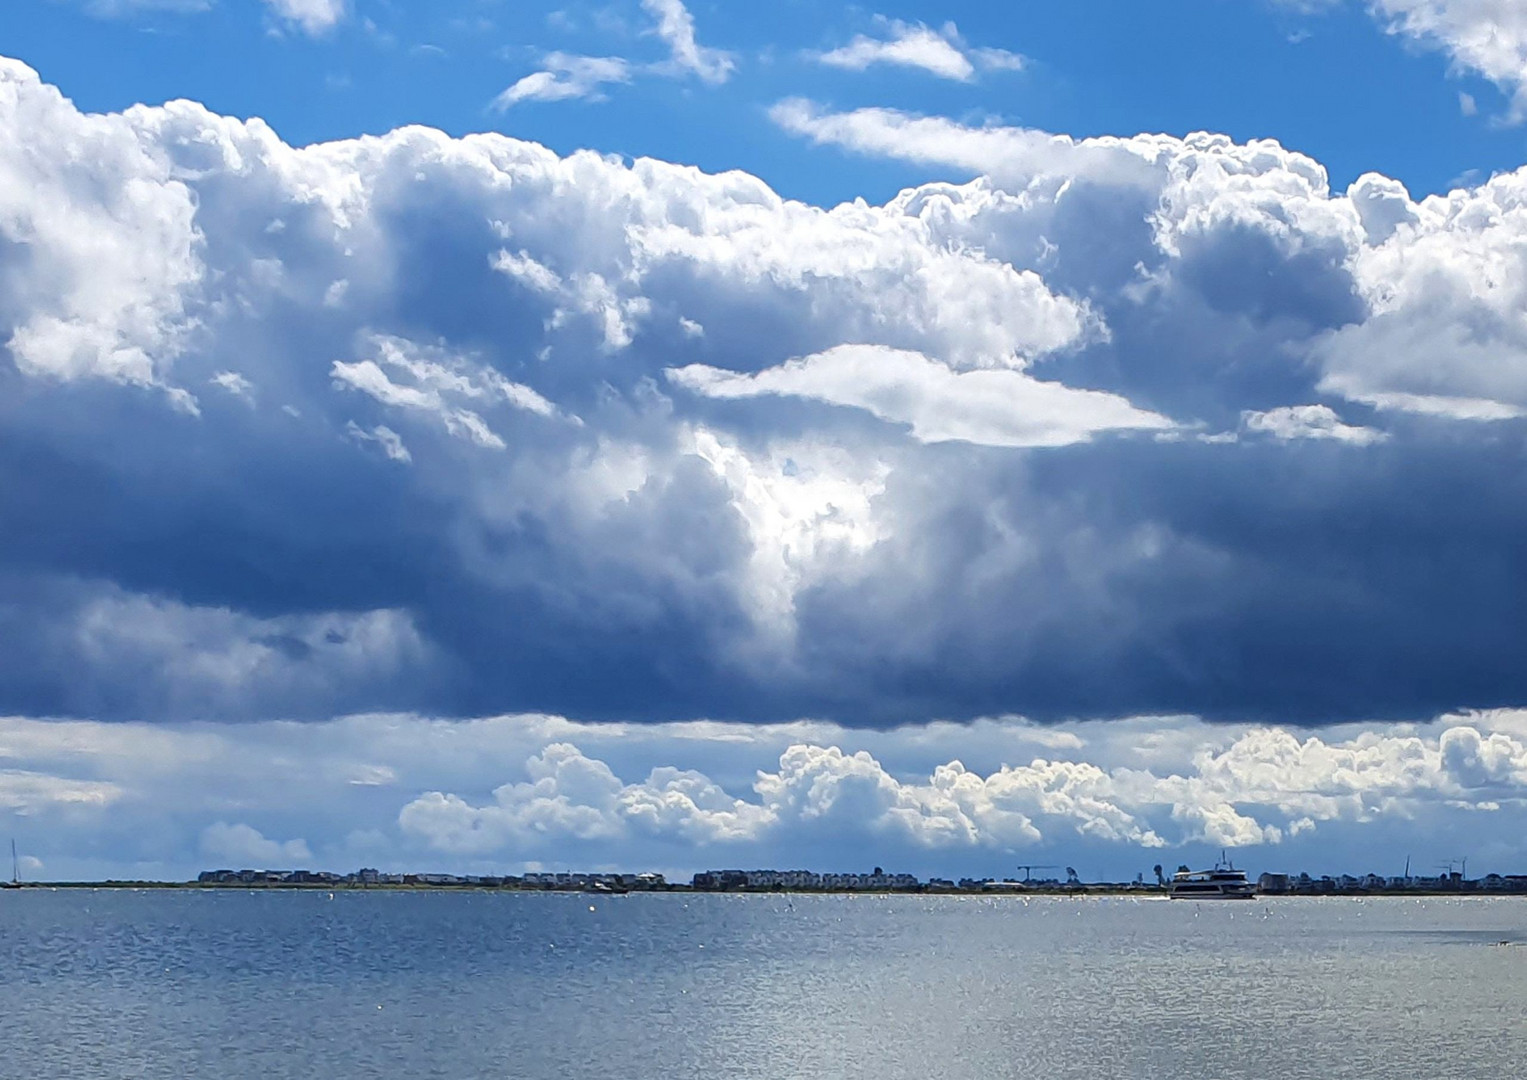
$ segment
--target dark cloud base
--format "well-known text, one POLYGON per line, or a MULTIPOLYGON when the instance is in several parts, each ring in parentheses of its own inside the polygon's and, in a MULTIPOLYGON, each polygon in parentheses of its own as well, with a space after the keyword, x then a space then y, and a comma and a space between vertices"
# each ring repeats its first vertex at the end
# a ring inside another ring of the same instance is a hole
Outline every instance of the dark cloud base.
MULTIPOLYGON (((301 151, 188 103, 88 119, 18 64, 0 68, 0 163, 33 180, 23 228, 0 240, 0 712, 124 719, 311 719, 380 708, 457 716, 536 710, 594 720, 827 718, 866 728, 1015 712, 1043 720, 1165 713, 1292 723, 1407 717, 1527 701, 1527 506, 1522 420, 1466 421, 1375 410, 1384 395, 1433 393, 1515 409, 1516 328, 1442 258, 1419 302, 1364 261, 1423 257, 1416 204, 1377 177, 1362 201, 1328 192, 1318 165, 1274 146, 1212 139, 1044 149, 1045 176, 918 188, 886 206, 821 210, 781 201, 756 178, 550 152, 506 139, 452 140, 423 128, 301 151), (1471 342, 1499 363, 1363 354, 1384 303, 1382 334, 1471 342), (54 161, 15 133, 46 124, 94 149, 54 161), (1336 428, 1274 431, 1252 419, 1313 407, 1336 428), (849 345, 869 361, 850 371, 802 361, 849 345), (972 385, 1004 388, 1006 406, 960 397, 972 385), (1002 411, 1055 410, 1025 429, 1002 411)), ((1422 239, 1486 255, 1512 238, 1443 232, 1422 239)), ((1510 179, 1476 197, 1514 206, 1510 179)))
MULTIPOLYGON (((1462 442, 1439 433, 1381 447, 1108 443, 1056 451, 1008 452, 942 447, 938 467, 961 475, 957 490, 918 479, 885 495, 915 509, 915 524, 871 556, 876 570, 858 583, 821 581, 799 597, 796 654, 776 663, 723 663, 727 644, 748 635, 748 619, 724 586, 682 590, 619 566, 579 564, 558 547, 549 524, 527 517, 475 540, 494 555, 499 583, 465 574, 428 500, 367 477, 372 461, 306 485, 300 468, 266 477, 245 465, 199 477, 165 455, 152 463, 152 485, 135 487, 114 464, 0 439, 4 574, 0 579, 1 710, 18 714, 230 719, 403 708, 458 715, 537 710, 604 720, 706 717, 760 722, 815 715, 870 726, 1013 712, 1042 719, 1183 712, 1225 719, 1316 723, 1377 717, 1423 718, 1458 706, 1500 706, 1527 699, 1527 522, 1516 425, 1462 442), (151 596, 168 603, 236 612, 266 623, 235 631, 280 652, 284 664, 227 697, 174 690, 123 655, 81 647, 80 611, 103 592, 151 596), (325 657, 279 621, 382 609, 407 610, 427 644, 402 673, 324 676, 325 657), (1015 532, 1038 538, 1037 552, 990 581, 972 580, 1015 532), (277 682, 303 670, 327 689, 300 700, 277 682)), ((746 540, 723 493, 697 462, 690 485, 676 479, 611 540, 677 546, 699 537, 719 573, 747 556, 746 540)), ((194 461, 203 451, 194 438, 175 447, 194 461)))

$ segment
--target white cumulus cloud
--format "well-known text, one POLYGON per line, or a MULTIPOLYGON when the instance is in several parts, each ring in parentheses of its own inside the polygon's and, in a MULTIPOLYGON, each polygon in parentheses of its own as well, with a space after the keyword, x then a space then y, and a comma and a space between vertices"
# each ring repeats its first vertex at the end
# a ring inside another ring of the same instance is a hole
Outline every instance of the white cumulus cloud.
POLYGON ((571 744, 553 743, 525 763, 530 780, 498 787, 491 805, 473 806, 455 795, 429 792, 402 808, 399 827, 441 849, 469 854, 499 851, 507 845, 536 846, 568 839, 591 841, 618 839, 631 833, 669 834, 697 844, 752 839, 773 819, 769 810, 730 797, 698 772, 659 767, 643 782, 623 784, 604 762, 589 758, 571 744))
POLYGON ((29 272, 6 274, 6 299, 0 302, 0 336, 17 366, 25 373, 60 380, 96 377, 167 390, 178 404, 194 410, 194 397, 166 381, 191 324, 185 306, 202 278, 201 237, 194 221, 194 198, 162 151, 140 140, 126 116, 83 118, 63 96, 18 62, 0 59, 0 235, 15 255, 0 255, 0 270, 14 258, 25 257, 29 272), (35 132, 69 133, 57 152, 33 153, 35 132))
POLYGON ((782 197, 756 176, 416 128, 294 148, 268 127, 181 101, 101 116, 81 112, 24 66, 7 61, 0 76, 1 447, 18 462, 0 496, 15 542, 0 575, 0 699, 35 713, 192 718, 393 708, 514 708, 563 698, 594 715, 859 716, 869 723, 987 711, 1198 711, 1234 702, 1259 715, 1322 718, 1515 699, 1517 501, 1496 478, 1512 424, 1527 408, 1521 173, 1426 200, 1375 174, 1334 191, 1320 162, 1276 143, 1205 134, 1085 140, 878 109, 836 113, 797 99, 775 108, 777 123, 824 146, 893 157, 952 174, 886 200, 819 207, 782 197), (1467 561, 1445 542, 1457 520, 1474 522, 1467 561), (1310 452, 1310 439, 1365 444, 1361 453, 1310 452), (1265 637, 1278 626, 1305 627, 1280 654, 1265 637), (1432 493, 1419 513, 1404 478, 1420 475, 1432 493), (1234 432, 1255 454, 1190 432, 1234 432), (1275 678, 1273 656, 1306 677, 1275 678), (1376 535, 1399 555, 1372 559, 1376 535))
POLYGON ((1037 725, 1016 718, 871 731, 818 722, 766 725, 723 723, 604 725, 536 715, 450 721, 405 714, 362 715, 309 724, 116 724, 0 718, 0 803, 27 816, 27 846, 60 875, 82 868, 77 851, 107 838, 117 860, 92 864, 101 875, 152 855, 185 873, 213 864, 514 870, 540 866, 697 869, 731 865, 803 865, 833 871, 871 862, 933 874, 1006 875, 1015 856, 1076 864, 1092 877, 1143 870, 1154 860, 1203 857, 1209 850, 1237 846, 1255 867, 1366 870, 1376 844, 1443 850, 1464 840, 1502 867, 1521 855, 1521 817, 1527 810, 1527 723, 1517 711, 1443 717, 1429 723, 1296 730, 1258 725, 1217 726, 1186 717, 1037 725))

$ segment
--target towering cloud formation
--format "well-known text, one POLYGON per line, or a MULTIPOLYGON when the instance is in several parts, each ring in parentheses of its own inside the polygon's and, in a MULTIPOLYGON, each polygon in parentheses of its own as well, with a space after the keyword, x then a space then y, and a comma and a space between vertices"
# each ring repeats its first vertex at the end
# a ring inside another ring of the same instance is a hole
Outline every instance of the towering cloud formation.
MULTIPOLYGON (((776 121, 811 139, 980 174, 908 190, 884 206, 813 207, 782 199, 754 176, 551 151, 496 135, 454 139, 423 129, 295 149, 258 121, 234 122, 188 102, 86 116, 20 63, 0 65, 0 612, 0 706, 15 712, 165 718, 313 717, 373 706, 460 712, 536 708, 592 718, 833 716, 865 725, 1013 710, 1045 716, 1179 709, 1262 717, 1371 716, 1527 699, 1514 648, 1525 619, 1519 414, 1527 405, 1521 174, 1421 202, 1378 175, 1333 194, 1318 163, 1280 146, 1208 136, 1079 140, 874 111, 835 114, 796 100, 775 110, 776 121)), ((651 5, 677 58, 721 78, 721 59, 694 44, 680 5, 651 5)), ((612 804, 661 815, 699 780, 664 776, 635 795, 605 783, 612 804)), ((766 807, 794 805, 790 778, 826 765, 791 761, 766 807)), ((755 813, 707 793, 708 821, 743 822, 755 813)), ((1459 768, 1498 769, 1499 752, 1459 747, 1459 768)))

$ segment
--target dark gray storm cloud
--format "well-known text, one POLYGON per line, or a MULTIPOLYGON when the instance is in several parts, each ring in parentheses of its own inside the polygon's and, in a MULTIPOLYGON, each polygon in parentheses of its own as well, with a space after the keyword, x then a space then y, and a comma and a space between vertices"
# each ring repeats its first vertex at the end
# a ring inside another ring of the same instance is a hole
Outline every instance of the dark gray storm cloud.
POLYGON ((541 710, 591 719, 828 717, 863 726, 1012 712, 1047 718, 1187 710, 1222 719, 1402 717, 1527 700, 1522 413, 1527 404, 1526 276, 1513 217, 1527 177, 1417 205, 1382 177, 1333 195, 1317 164, 1275 146, 1208 138, 1050 146, 1024 170, 1007 159, 971 185, 930 184, 881 207, 815 208, 780 200, 754 177, 551 152, 495 136, 456 141, 422 129, 304 149, 187 104, 87 118, 17 63, 0 71, 0 566, 0 711, 122 719, 314 718, 377 708, 456 714, 541 710))

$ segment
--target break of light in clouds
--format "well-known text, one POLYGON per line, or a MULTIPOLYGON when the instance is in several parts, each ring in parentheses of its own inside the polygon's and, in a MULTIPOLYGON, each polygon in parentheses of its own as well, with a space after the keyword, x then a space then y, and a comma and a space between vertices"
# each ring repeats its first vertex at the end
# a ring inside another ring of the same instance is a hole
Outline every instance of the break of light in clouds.
MULTIPOLYGON (((1224 844, 1316 868, 1399 843, 1519 861, 1527 753, 1523 536, 1527 394, 1527 169, 1427 195, 1375 170, 1342 184, 1294 143, 1199 132, 1187 113, 1164 134, 1068 135, 1004 120, 987 94, 1038 94, 1064 74, 988 9, 828 23, 788 39, 676 0, 642 0, 605 9, 548 9, 498 50, 464 114, 467 127, 561 116, 592 149, 559 151, 528 138, 389 125, 376 134, 297 145, 275 127, 185 99, 91 113, 22 58, 0 64, 0 686, 0 807, 46 873, 184 872, 206 862, 416 866, 836 864, 865 859, 926 872, 999 872, 1019 852, 1076 850, 1103 873, 1137 872, 1160 849, 1224 844), (894 197, 821 206, 781 195, 765 169, 709 171, 639 152, 719 111, 776 157, 867 184, 890 169, 917 177, 894 197), (651 120, 617 136, 598 124, 637 98, 651 120)), ((1440 2, 1375 4, 1365 32, 1445 49, 1482 116, 1460 116, 1455 85, 1432 81, 1450 122, 1498 133, 1520 94, 1509 13, 1440 2)), ((248 24, 300 66, 362 50, 424 63, 413 42, 364 5, 278 3, 282 34, 248 24)), ((215 5, 39 6, 31 18, 124 35, 148 18, 190 36, 240 12, 215 5)), ((1344 5, 1266 5, 1260 18, 1309 20, 1318 41, 1344 5)))

